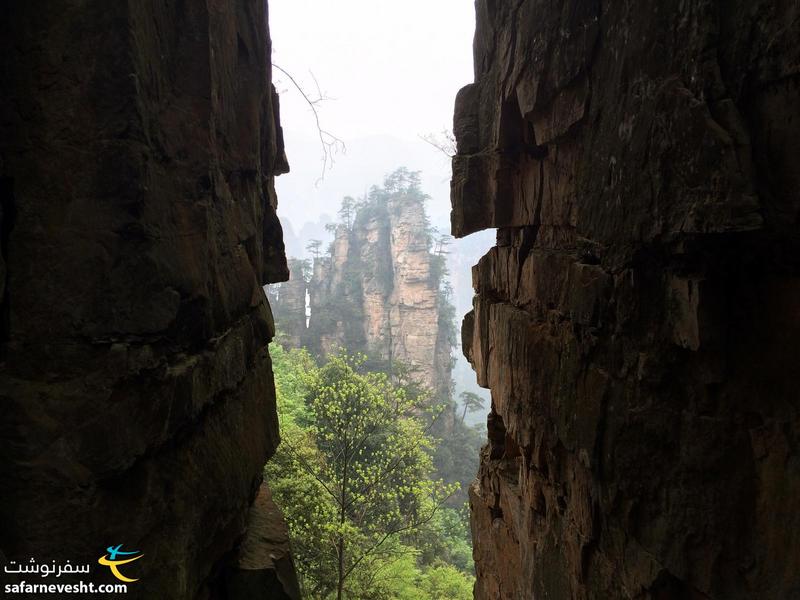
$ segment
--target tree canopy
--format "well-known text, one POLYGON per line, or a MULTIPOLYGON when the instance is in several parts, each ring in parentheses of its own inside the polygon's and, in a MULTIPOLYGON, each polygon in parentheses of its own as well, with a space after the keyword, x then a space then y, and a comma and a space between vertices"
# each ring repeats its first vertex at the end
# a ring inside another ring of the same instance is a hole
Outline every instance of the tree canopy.
POLYGON ((391 383, 387 374, 365 370, 365 356, 348 356, 344 351, 329 357, 320 368, 305 350, 284 351, 279 345, 272 351, 280 413, 282 442, 275 456, 264 470, 279 504, 285 508, 294 551, 307 597, 320 599, 431 598, 467 598, 471 595, 446 596, 441 590, 471 590, 468 532, 463 529, 463 518, 442 504, 457 488, 434 478, 433 454, 437 441, 429 434, 433 416, 421 405, 419 396, 391 383), (434 595, 418 595, 427 586, 434 595), (407 587, 406 596, 397 591, 407 587))

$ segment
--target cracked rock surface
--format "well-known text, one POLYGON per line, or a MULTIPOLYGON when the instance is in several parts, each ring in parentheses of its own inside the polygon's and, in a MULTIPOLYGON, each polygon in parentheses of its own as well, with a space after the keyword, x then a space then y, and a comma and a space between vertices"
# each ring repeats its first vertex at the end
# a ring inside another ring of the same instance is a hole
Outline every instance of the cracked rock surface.
POLYGON ((783 599, 800 597, 800 379, 795 350, 800 332, 800 114, 800 3, 684 1, 598 2, 536 0, 476 1, 475 80, 457 95, 454 125, 459 151, 453 161, 452 226, 456 236, 497 227, 497 245, 474 267, 475 307, 465 318, 462 333, 465 353, 492 397, 488 442, 471 496, 478 599, 783 599))

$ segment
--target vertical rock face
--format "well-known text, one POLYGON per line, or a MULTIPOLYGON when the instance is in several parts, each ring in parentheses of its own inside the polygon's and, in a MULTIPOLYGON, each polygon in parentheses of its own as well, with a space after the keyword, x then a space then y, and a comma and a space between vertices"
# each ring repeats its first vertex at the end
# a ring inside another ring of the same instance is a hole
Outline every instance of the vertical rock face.
POLYGON ((475 308, 464 320, 464 349, 484 386, 491 388, 493 404, 479 478, 471 491, 478 599, 569 599, 656 598, 782 599, 800 597, 800 393, 795 349, 800 331, 799 199, 800 141, 800 3, 653 1, 625 3, 478 0, 475 45, 476 82, 459 92, 454 123, 459 149, 453 163, 453 232, 460 236, 486 227, 498 227, 498 243, 474 268, 475 308))
POLYGON ((299 259, 289 258, 288 263, 290 275, 288 280, 277 285, 266 288, 270 301, 275 321, 286 336, 286 342, 290 347, 297 348, 303 345, 306 341, 306 305, 307 285, 306 281, 308 266, 308 262, 299 259))
POLYGON ((272 375, 267 345, 273 333, 272 318, 261 285, 287 277, 272 177, 287 170, 271 73, 266 1, 119 2, 58 0, 5 3, 0 11, 3 105, 0 120, 1 241, 0 286, 1 307, 0 436, 0 548, 7 559, 68 560, 93 565, 93 581, 105 580, 97 560, 111 544, 143 551, 144 557, 128 569, 139 581, 130 585, 128 596, 147 598, 203 598, 224 595, 221 568, 243 534, 249 507, 260 485, 262 466, 278 442, 272 375))
POLYGON ((451 345, 446 328, 440 327, 440 319, 446 319, 440 287, 443 259, 431 251, 431 241, 422 195, 401 190, 390 194, 382 201, 373 201, 354 213, 352 225, 339 224, 329 255, 315 259, 309 283, 304 282, 299 261, 292 261, 297 267, 291 280, 271 292, 280 330, 286 332, 290 345, 299 339, 302 344, 321 354, 327 354, 342 346, 351 352, 363 352, 379 362, 389 364, 397 362, 415 366, 415 380, 444 397, 450 397, 451 367, 451 345), (296 299, 305 297, 306 290, 309 294, 310 319, 306 330, 305 305, 296 299))
MULTIPOLYGON (((392 260, 390 268, 394 276, 388 303, 388 315, 386 333, 390 354, 393 358, 419 367, 422 382, 432 390, 448 389, 450 381, 450 347, 440 329, 439 281, 433 274, 432 262, 434 258, 429 249, 429 236, 426 230, 426 218, 423 204, 409 197, 399 196, 389 199, 388 208, 390 219, 389 252, 392 260)), ((373 301, 370 312, 376 313, 381 304, 373 301)))
POLYGON ((281 511, 274 503, 267 483, 263 482, 249 513, 247 532, 236 557, 235 568, 230 569, 225 582, 225 597, 235 599, 292 600, 300 600, 299 585, 295 571, 291 552, 288 527, 281 511))

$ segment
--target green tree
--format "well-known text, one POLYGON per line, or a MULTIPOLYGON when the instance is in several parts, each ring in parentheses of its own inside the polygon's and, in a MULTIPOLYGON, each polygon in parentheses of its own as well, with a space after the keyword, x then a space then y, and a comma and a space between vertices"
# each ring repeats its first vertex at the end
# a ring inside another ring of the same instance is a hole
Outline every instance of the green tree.
POLYGON ((355 199, 350 196, 345 196, 342 200, 338 214, 341 220, 341 223, 345 225, 348 230, 352 228, 355 215, 355 207, 356 203, 355 199))
POLYGON ((384 182, 384 188, 387 192, 392 193, 400 192, 412 194, 420 194, 424 200, 428 197, 421 194, 420 188, 421 180, 419 171, 410 171, 405 167, 399 167, 393 172, 385 177, 384 182))
POLYGON ((278 469, 285 469, 300 476, 292 477, 301 491, 287 489, 278 484, 278 493, 285 505, 293 503, 288 517, 294 538, 300 537, 315 547, 301 557, 299 567, 308 576, 313 596, 324 597, 335 593, 336 599, 373 597, 359 585, 374 576, 378 565, 386 565, 406 553, 400 541, 433 520, 442 503, 456 490, 431 478, 434 443, 420 417, 421 409, 405 391, 392 385, 385 374, 362 371, 365 356, 353 357, 340 353, 329 358, 327 364, 304 380, 308 393, 308 427, 301 430, 302 412, 295 410, 293 421, 282 427, 283 442, 275 458, 266 466, 269 480, 282 477, 278 469))
POLYGON ((472 573, 473 567, 471 541, 471 535, 468 524, 469 514, 468 502, 458 508, 442 507, 428 525, 414 535, 413 546, 420 552, 419 561, 421 565, 428 566, 445 563, 450 564, 465 573, 472 573))
POLYGON ((317 239, 311 239, 306 246, 306 250, 312 255, 315 260, 318 260, 321 254, 321 249, 322 241, 317 239))
POLYGON ((467 391, 462 391, 459 396, 462 400, 463 410, 461 417, 461 423, 464 423, 467 412, 473 413, 483 409, 485 402, 483 398, 477 394, 467 391))
POLYGON ((449 565, 442 564, 427 571, 421 581, 421 589, 426 600, 465 600, 473 597, 473 582, 471 578, 449 565))
POLYGON ((307 427, 311 422, 311 414, 305 402, 306 396, 316 383, 318 376, 317 366, 313 358, 306 349, 296 349, 286 350, 282 344, 285 338, 283 332, 277 332, 274 342, 270 346, 270 354, 272 362, 279 413, 280 425, 282 430, 289 425, 297 425, 301 427, 307 427))

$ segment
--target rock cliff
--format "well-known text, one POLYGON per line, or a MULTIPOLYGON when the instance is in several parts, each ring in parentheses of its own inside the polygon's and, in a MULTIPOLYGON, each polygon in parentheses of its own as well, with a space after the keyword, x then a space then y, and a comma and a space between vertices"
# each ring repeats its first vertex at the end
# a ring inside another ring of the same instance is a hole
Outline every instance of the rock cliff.
POLYGON ((498 227, 497 244, 474 268, 475 306, 463 321, 463 347, 482 385, 492 390, 489 438, 471 498, 477 576, 476 599, 800 599, 800 372, 793 349, 800 334, 800 237, 798 229, 800 174, 800 2, 655 0, 613 3, 539 0, 476 1, 475 82, 457 94, 454 125, 459 151, 453 162, 452 227, 458 237, 489 227, 498 227))
POLYGON ((110 544, 140 550, 145 556, 128 570, 140 580, 129 585, 129 598, 281 597, 277 587, 258 596, 231 594, 226 565, 251 568, 234 556, 261 480, 262 466, 278 442, 272 375, 267 345, 273 334, 272 318, 261 285, 287 277, 272 177, 287 170, 271 73, 266 1, 121 2, 56 0, 4 3, 0 11, 0 80, 4 96, 0 118, 0 249, 0 400, 3 409, 0 424, 0 548, 6 560, 70 561, 93 565, 92 582, 111 581, 96 562, 110 544))
POLYGON ((327 354, 339 347, 368 354, 380 369, 399 362, 413 367, 413 377, 442 399, 451 397, 451 333, 449 303, 443 290, 444 256, 436 252, 424 208, 425 197, 414 184, 402 183, 396 187, 374 188, 372 199, 352 209, 352 214, 336 227, 334 239, 326 256, 318 256, 304 277, 301 261, 294 261, 293 278, 271 291, 279 328, 287 334, 289 343, 294 345, 296 340, 318 354, 327 354), (310 315, 306 329, 305 304, 298 301, 308 293, 310 315))

